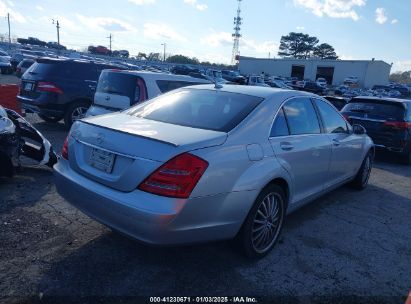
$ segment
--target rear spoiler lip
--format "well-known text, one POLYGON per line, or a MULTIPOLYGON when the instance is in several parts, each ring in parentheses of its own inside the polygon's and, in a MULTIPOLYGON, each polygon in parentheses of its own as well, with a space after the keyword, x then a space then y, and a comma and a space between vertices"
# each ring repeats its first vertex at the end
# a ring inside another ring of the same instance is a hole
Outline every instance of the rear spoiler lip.
POLYGON ((165 144, 175 147, 179 147, 180 146, 173 143, 161 140, 155 138, 132 133, 124 131, 106 127, 101 125, 88 122, 88 121, 81 120, 78 122, 82 123, 98 127, 104 129, 120 133, 122 133, 130 135, 137 137, 145 138, 146 139, 151 140, 165 144))

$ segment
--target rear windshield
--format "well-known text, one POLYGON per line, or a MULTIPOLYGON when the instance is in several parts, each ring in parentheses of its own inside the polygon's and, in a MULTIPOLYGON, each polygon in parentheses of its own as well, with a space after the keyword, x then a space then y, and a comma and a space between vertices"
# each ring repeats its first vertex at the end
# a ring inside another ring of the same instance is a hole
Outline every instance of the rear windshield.
POLYGON ((96 91, 100 93, 112 94, 115 95, 128 96, 132 102, 139 99, 139 92, 137 84, 138 76, 123 73, 113 72, 102 72, 98 82, 96 91))
POLYGON ((45 63, 39 63, 35 62, 30 68, 29 71, 31 74, 35 74, 48 75, 53 74, 57 67, 55 64, 45 63))
POLYGON ((350 112, 367 114, 371 118, 381 119, 396 120, 403 120, 405 117, 405 108, 401 103, 385 102, 369 100, 355 99, 348 104, 344 107, 343 112, 350 112))
POLYGON ((207 90, 185 89, 180 91, 160 96, 148 102, 138 105, 125 112, 131 115, 151 120, 190 127, 224 132, 228 132, 240 123, 255 107, 261 103, 263 99, 258 97, 240 94, 207 90))

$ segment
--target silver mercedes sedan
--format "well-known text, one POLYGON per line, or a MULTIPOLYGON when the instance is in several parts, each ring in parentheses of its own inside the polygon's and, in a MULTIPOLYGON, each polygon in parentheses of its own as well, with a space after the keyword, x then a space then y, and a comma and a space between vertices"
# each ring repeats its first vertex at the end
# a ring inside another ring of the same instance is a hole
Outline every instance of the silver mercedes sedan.
POLYGON ((319 96, 303 92, 260 87, 221 85, 207 85, 183 88, 158 97, 122 112, 89 118, 74 123, 63 147, 61 160, 55 166, 55 182, 59 193, 84 213, 115 230, 147 243, 159 245, 182 244, 236 238, 248 256, 257 258, 265 255, 272 249, 278 239, 287 214, 329 191, 348 183, 358 189, 363 189, 367 186, 373 162, 374 145, 361 126, 351 126, 329 102, 319 96))

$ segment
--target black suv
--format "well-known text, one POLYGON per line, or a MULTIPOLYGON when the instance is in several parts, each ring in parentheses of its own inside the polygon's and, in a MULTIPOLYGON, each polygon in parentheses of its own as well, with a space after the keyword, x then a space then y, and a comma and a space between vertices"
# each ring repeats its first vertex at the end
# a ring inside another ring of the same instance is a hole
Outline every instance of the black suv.
POLYGON ((57 122, 63 119, 67 128, 69 128, 75 120, 83 118, 93 99, 97 81, 102 70, 114 68, 119 70, 119 67, 114 65, 102 63, 95 63, 91 61, 66 59, 57 59, 43 58, 38 60, 27 71, 21 81, 20 92, 16 99, 21 103, 23 109, 29 112, 37 113, 39 117, 48 122, 57 122))
POLYGON ((405 164, 411 164, 411 100, 389 98, 367 97, 355 97, 342 109, 342 113, 350 123, 362 125, 367 131, 368 135, 372 138, 376 146, 399 154, 405 164))

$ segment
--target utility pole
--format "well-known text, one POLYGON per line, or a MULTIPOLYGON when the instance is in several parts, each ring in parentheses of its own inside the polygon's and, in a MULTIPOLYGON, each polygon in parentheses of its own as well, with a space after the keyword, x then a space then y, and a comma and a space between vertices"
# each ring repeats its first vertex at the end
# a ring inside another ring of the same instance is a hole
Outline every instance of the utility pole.
POLYGON ((60 45, 60 38, 59 31, 60 27, 59 22, 57 19, 56 21, 53 19, 52 18, 53 24, 56 24, 57 34, 57 41, 59 47, 60 45))
POLYGON ((10 15, 8 12, 7 16, 8 24, 8 35, 9 45, 9 49, 11 46, 11 36, 10 32, 11 34, 10 29, 10 15))
POLYGON ((110 55, 111 57, 112 49, 112 34, 110 33, 109 37, 107 37, 109 40, 109 45, 110 55))
POLYGON ((166 59, 166 43, 165 43, 160 44, 164 47, 163 52, 163 60, 165 63, 166 59))

